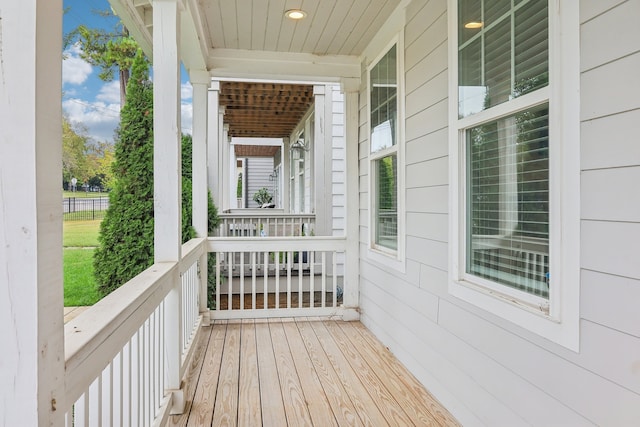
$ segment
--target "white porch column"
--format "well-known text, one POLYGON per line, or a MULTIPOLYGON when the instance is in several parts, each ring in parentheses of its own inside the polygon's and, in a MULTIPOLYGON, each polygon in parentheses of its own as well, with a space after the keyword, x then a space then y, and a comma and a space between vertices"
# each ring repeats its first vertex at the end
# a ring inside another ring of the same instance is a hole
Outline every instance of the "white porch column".
POLYGON ((221 147, 222 151, 221 160, 221 167, 219 177, 222 189, 222 211, 230 210, 229 185, 228 181, 230 176, 230 143, 228 134, 229 128, 229 124, 223 124, 223 133, 221 141, 221 147))
POLYGON ((0 358, 0 422, 7 426, 63 425, 65 408, 62 254, 61 163, 62 158, 61 99, 62 0, 3 1, 0 10, 0 195, 0 323, 0 340, 2 347, 0 358))
POLYGON ((229 163, 230 170, 229 171, 229 181, 228 185, 229 189, 229 201, 230 205, 229 207, 233 209, 238 208, 237 201, 237 180, 238 176, 237 171, 237 158, 235 152, 235 145, 230 142, 229 155, 230 158, 229 163))
POLYGON ((221 199, 218 185, 219 181, 219 159, 220 115, 219 99, 220 81, 212 81, 208 93, 208 115, 207 156, 208 168, 207 179, 209 188, 215 205, 220 209, 221 205, 221 199))
MULTIPOLYGON (((208 233, 207 169, 207 163, 208 159, 207 148, 208 102, 208 87, 211 80, 208 70, 191 70, 189 74, 193 89, 192 103, 193 107, 193 119, 192 182, 193 217, 192 221, 197 237, 207 237, 208 233)), ((209 311, 207 302, 207 286, 208 278, 207 261, 208 255, 206 251, 199 259, 199 311, 203 316, 203 325, 209 325, 209 311)))
MULTIPOLYGON (((179 43, 179 0, 153 0, 153 15, 154 29, 153 34, 154 122, 154 208, 155 212, 154 233, 154 262, 178 262, 181 257, 181 149, 179 43)), ((174 288, 170 291, 165 304, 165 325, 166 389, 172 392, 172 406, 171 413, 182 413, 184 406, 183 394, 180 388, 180 371, 182 340, 181 288, 180 277, 176 274, 174 288)))
POLYGON ((191 70, 189 74, 193 90, 193 96, 192 100, 193 110, 193 134, 192 170, 193 192, 193 226, 198 237, 207 237, 208 232, 207 209, 207 164, 208 152, 207 148, 208 128, 208 104, 207 100, 208 86, 210 82, 209 72, 205 70, 191 70))
POLYGON ((328 217, 330 214, 330 204, 331 198, 326 193, 331 191, 331 188, 325 188, 325 181, 326 166, 325 159, 325 150, 327 146, 326 136, 327 134, 325 109, 326 101, 325 97, 326 87, 323 85, 315 85, 313 90, 314 96, 314 120, 313 139, 312 184, 313 204, 312 209, 316 216, 315 234, 322 236, 329 235, 329 228, 326 226, 328 217))
POLYGON ((281 178, 283 181, 282 189, 283 187, 283 192, 281 196, 282 203, 282 207, 285 213, 289 213, 293 211, 293 207, 291 206, 290 181, 291 172, 290 163, 290 142, 289 138, 283 138, 282 161, 282 174, 281 178))
POLYGON ((359 122, 358 118, 359 112, 359 79, 349 78, 341 81, 342 90, 345 95, 345 138, 346 160, 346 232, 347 242, 345 266, 345 290, 343 298, 344 307, 354 309, 345 312, 345 320, 357 320, 359 316, 357 309, 359 305, 359 210, 359 173, 358 134, 359 122))

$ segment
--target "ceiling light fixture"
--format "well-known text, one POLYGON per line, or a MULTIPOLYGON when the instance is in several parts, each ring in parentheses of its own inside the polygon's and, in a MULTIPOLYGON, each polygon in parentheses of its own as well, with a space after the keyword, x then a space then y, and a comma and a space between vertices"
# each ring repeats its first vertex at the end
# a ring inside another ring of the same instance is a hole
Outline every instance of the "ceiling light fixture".
POLYGON ((478 29, 483 27, 484 23, 480 21, 472 21, 467 23, 463 26, 467 29, 478 29))
POLYGON ((290 9, 285 12, 285 16, 290 19, 295 20, 299 20, 305 18, 308 14, 302 10, 298 9, 290 9))

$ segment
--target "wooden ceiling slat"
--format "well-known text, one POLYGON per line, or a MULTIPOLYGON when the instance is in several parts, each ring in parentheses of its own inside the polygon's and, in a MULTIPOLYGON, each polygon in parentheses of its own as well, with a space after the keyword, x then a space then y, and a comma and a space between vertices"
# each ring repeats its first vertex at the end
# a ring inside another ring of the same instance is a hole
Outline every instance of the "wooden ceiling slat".
POLYGON ((224 118, 225 123, 229 124, 229 135, 236 137, 248 136, 257 137, 287 137, 302 118, 314 101, 313 92, 313 86, 272 83, 222 82, 219 101, 221 105, 226 107, 224 118))

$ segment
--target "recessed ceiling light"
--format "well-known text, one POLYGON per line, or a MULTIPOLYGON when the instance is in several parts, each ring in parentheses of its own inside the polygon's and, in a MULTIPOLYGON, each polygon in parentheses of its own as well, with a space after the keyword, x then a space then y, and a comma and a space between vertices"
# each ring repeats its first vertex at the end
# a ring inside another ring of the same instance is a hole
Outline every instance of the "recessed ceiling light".
POLYGON ((285 16, 290 19, 295 20, 299 20, 305 18, 308 14, 302 10, 298 9, 290 9, 285 12, 285 16))
POLYGON ((468 29, 478 29, 483 27, 483 22, 477 21, 473 21, 465 24, 464 27, 468 29))

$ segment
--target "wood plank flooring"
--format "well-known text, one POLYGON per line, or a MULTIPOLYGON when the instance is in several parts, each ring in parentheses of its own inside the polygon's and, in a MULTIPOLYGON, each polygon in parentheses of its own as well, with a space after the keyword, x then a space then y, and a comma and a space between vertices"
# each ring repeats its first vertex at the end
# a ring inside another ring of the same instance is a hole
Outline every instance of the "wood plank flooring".
POLYGON ((205 328, 197 344, 198 348, 187 375, 185 387, 186 409, 183 415, 170 416, 169 426, 318 426, 459 426, 457 422, 361 323, 321 319, 285 318, 235 321, 216 321, 214 325, 205 328))

